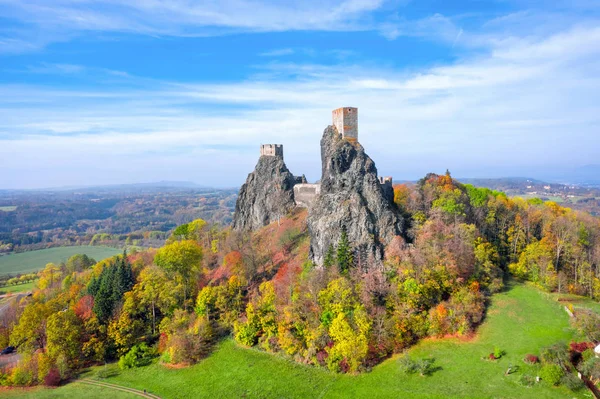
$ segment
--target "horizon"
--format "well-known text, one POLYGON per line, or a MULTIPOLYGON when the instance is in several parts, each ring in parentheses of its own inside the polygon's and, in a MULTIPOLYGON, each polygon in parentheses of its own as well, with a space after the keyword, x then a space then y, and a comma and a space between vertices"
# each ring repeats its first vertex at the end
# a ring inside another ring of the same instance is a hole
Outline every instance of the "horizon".
POLYGON ((1 189, 33 189, 134 184, 161 181, 189 181, 209 187, 239 187, 255 165, 261 143, 283 143, 286 163, 291 172, 316 182, 320 176, 319 142, 323 129, 331 123, 331 110, 345 105, 359 108, 359 141, 376 163, 380 175, 415 181, 430 171, 477 178, 524 176, 545 181, 597 176, 600 145, 597 65, 600 61, 600 6, 588 0, 547 2, 513 0, 481 3, 388 0, 308 1, 298 5, 270 1, 196 2, 149 6, 143 3, 83 2, 31 0, 14 4, 0 1, 0 143, 1 189))

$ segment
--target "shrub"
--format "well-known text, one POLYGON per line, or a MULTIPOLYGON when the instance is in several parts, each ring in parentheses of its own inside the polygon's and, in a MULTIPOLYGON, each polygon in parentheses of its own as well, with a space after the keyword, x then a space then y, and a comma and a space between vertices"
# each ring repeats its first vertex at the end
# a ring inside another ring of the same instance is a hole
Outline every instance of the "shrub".
POLYGON ((49 387, 56 387, 60 385, 61 380, 60 373, 57 368, 52 368, 46 375, 44 378, 44 385, 48 386, 49 387))
POLYGON ((432 374, 435 370, 433 366, 435 361, 435 359, 431 358, 424 358, 416 361, 416 371, 422 376, 427 376, 432 374))
POLYGON ((501 358, 504 354, 505 352, 498 347, 496 346, 494 349, 493 356, 494 354, 495 359, 497 359, 501 358))
POLYGON ((96 374, 97 377, 103 379, 113 377, 119 374, 118 370, 114 368, 109 368, 105 367, 99 370, 96 374))
POLYGON ((593 343, 585 342, 578 342, 580 343, 575 342, 571 342, 570 345, 570 350, 573 352, 582 353, 587 350, 594 347, 593 343))
POLYGON ((27 368, 22 366, 23 365, 19 365, 13 368, 9 379, 10 385, 17 386, 27 386, 33 384, 33 376, 31 372, 27 368))
POLYGON ((541 378, 549 384, 552 385, 559 385, 562 377, 563 377, 564 373, 563 369, 559 365, 555 364, 546 364, 541 368, 540 373, 541 378))
POLYGON ((406 355, 399 359, 399 364, 401 369, 407 374, 413 374, 418 372, 422 376, 426 376, 431 375, 438 368, 434 367, 435 359, 433 358, 424 358, 416 360, 411 359, 408 355, 406 355))
POLYGON ((562 369, 566 369, 570 361, 570 356, 566 344, 562 343, 558 343, 548 347, 542 349, 540 356, 542 363, 550 365, 550 364, 559 365, 562 369))
POLYGON ((576 391, 584 387, 585 386, 582 380, 580 379, 575 375, 571 373, 567 373, 561 377, 560 380, 560 384, 565 386, 571 390, 576 391))
POLYGON ((593 349, 588 349, 582 352, 582 357, 584 362, 595 357, 595 353, 593 349))
POLYGON ((536 356, 532 354, 527 354, 524 359, 523 361, 528 364, 534 364, 539 363, 539 358, 536 356))
POLYGON ((587 310, 580 309, 582 310, 578 310, 575 316, 572 320, 574 326, 587 340, 596 342, 600 340, 600 316, 594 312, 587 310))
POLYGON ((519 379, 519 382, 521 385, 529 387, 534 385, 536 381, 535 382, 535 377, 526 374, 522 374, 519 379))
POLYGON ((581 373, 589 377, 597 380, 600 379, 600 359, 594 356, 584 361, 580 368, 581 373))
POLYGON ((145 343, 141 343, 132 347, 129 352, 120 358, 118 364, 120 369, 126 369, 144 366, 150 364, 152 360, 156 353, 156 351, 145 343))
POLYGON ((416 372, 416 365, 414 361, 407 355, 406 355, 402 357, 401 357, 398 362, 401 370, 405 372, 407 374, 412 374, 416 372))

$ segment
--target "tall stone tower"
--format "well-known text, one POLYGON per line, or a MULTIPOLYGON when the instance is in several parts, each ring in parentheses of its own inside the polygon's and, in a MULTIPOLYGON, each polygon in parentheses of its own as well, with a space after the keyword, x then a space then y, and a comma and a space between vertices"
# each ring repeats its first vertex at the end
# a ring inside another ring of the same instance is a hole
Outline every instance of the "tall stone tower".
POLYGON ((282 158, 283 158, 283 145, 279 144, 262 144, 260 148, 260 155, 263 156, 276 156, 282 158))
POLYGON ((337 128, 338 132, 342 135, 342 137, 350 141, 354 142, 358 141, 358 109, 353 107, 344 107, 333 110, 332 113, 333 125, 337 128))

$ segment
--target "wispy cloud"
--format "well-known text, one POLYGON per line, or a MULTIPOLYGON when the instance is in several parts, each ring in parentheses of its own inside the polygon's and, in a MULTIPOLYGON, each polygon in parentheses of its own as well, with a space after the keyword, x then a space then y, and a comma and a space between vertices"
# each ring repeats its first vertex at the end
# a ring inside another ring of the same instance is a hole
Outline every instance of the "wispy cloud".
POLYGON ((275 49, 265 52, 264 52, 259 55, 266 57, 277 57, 291 55, 295 53, 294 49, 290 48, 283 48, 281 49, 275 49))
POLYGON ((26 71, 33 73, 46 74, 76 74, 84 71, 85 67, 80 65, 68 64, 58 64, 46 63, 44 62, 39 65, 29 66, 26 71))
POLYGON ((22 170, 18 175, 3 175, 4 186, 48 185, 47 176, 59 175, 71 183, 102 182, 120 176, 118 167, 128 170, 124 179, 179 178, 220 185, 238 185, 255 163, 258 143, 277 142, 286 145, 286 162, 294 173, 306 173, 311 180, 319 177, 318 140, 323 129, 330 121, 330 109, 347 104, 360 107, 360 140, 377 161, 380 172, 413 179, 431 170, 450 170, 463 176, 499 170, 503 174, 537 172, 567 164, 594 163, 600 148, 598 94, 600 83, 597 72, 600 61, 600 27, 585 24, 566 28, 542 38, 531 36, 492 39, 487 51, 449 64, 413 71, 388 69, 354 63, 322 64, 269 63, 247 80, 215 84, 174 81, 150 81, 127 74, 131 86, 109 85, 98 88, 61 89, 29 85, 0 85, 0 161, 4 170, 22 170), (221 150, 221 145, 235 143, 236 149, 221 150))
POLYGON ((295 30, 350 31, 370 29, 367 16, 383 4, 385 0, 308 0, 300 2, 276 2, 265 0, 236 0, 202 1, 173 0, 168 2, 140 0, 123 1, 109 0, 56 0, 51 3, 45 0, 25 0, 16 2, 11 0, 0 0, 0 16, 28 26, 27 32, 0 32, 0 52, 22 52, 41 48, 55 38, 71 37, 90 32, 107 32, 165 36, 210 36, 241 32, 275 32, 295 30), (39 33, 32 35, 32 31, 39 33))

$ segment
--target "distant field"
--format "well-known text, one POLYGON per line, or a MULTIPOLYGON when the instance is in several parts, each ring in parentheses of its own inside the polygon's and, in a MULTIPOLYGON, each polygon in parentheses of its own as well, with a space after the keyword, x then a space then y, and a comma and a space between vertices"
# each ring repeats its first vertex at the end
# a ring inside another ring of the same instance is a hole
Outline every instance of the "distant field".
POLYGON ((68 258, 76 254, 85 254, 97 261, 110 257, 122 252, 120 249, 107 247, 83 246, 75 246, 71 247, 62 247, 39 250, 15 254, 0 256, 0 274, 19 273, 23 273, 37 271, 45 267, 47 263, 58 263, 66 261, 68 258))
POLYGON ((35 282, 28 282, 30 283, 0 287, 0 294, 13 293, 31 291, 34 287, 35 286, 35 282))
MULTIPOLYGON (((567 342, 575 337, 569 326, 568 315, 554 299, 530 286, 516 285, 507 291, 494 296, 486 320, 473 339, 426 339, 408 351, 413 358, 435 357, 435 365, 442 368, 429 377, 407 375, 399 368, 397 356, 385 361, 370 372, 359 375, 336 375, 322 369, 300 365, 278 356, 240 347, 231 340, 223 341, 211 356, 194 366, 181 369, 169 369, 157 364, 120 372, 114 363, 108 367, 116 370, 117 375, 105 381, 138 389, 146 389, 164 398, 370 398, 557 398, 591 398, 589 391, 583 390, 574 393, 563 387, 550 387, 544 381, 532 387, 521 386, 519 379, 522 374, 537 375, 536 366, 526 365, 522 360, 527 353, 539 354, 541 348, 561 340, 567 342), (497 361, 483 360, 497 346, 507 354, 497 361), (505 372, 509 366, 518 366, 518 371, 507 376, 505 372)), ((12 398, 33 397, 46 398, 71 397, 74 384, 51 391, 41 390, 30 396, 16 395, 5 397, 12 398)), ((112 393, 90 389, 85 398, 113 398, 112 393)), ((101 366, 92 369, 86 376, 93 376, 101 366)))
POLYGON ((17 208, 17 206, 0 206, 0 211, 9 212, 15 211, 17 208))

